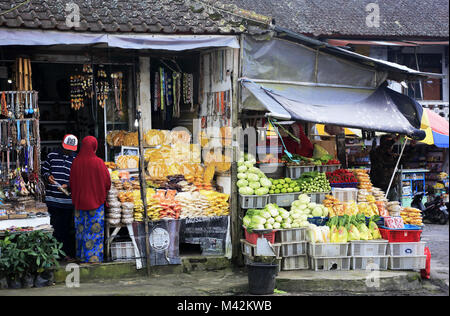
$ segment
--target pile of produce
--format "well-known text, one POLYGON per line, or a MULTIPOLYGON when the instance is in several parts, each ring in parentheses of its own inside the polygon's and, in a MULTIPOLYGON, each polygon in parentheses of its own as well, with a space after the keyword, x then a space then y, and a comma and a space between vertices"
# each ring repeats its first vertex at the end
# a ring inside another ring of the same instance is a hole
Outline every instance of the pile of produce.
POLYGON ((301 174, 300 178, 295 180, 300 188, 300 192, 305 193, 309 193, 330 192, 331 188, 330 184, 327 179, 325 173, 321 172, 314 171, 312 172, 306 172, 301 174))
MULTIPOLYGON (((298 214, 302 216, 302 222, 307 221, 307 218, 316 217, 327 217, 329 213, 329 208, 322 204, 318 204, 314 202, 311 202, 311 198, 305 194, 301 194, 296 201, 291 204, 290 214, 298 214)), ((307 225, 302 225, 299 227, 303 227, 307 225)))
POLYGON ((239 193, 242 195, 265 195, 269 193, 269 189, 272 185, 272 183, 260 169, 254 166, 257 160, 250 154, 245 153, 241 153, 241 157, 238 161, 238 170, 237 179, 238 177, 237 185, 239 188, 239 193))
POLYGON ((328 208, 329 212, 329 217, 342 216, 344 215, 345 207, 344 209, 344 204, 336 198, 331 195, 326 195, 325 198, 322 203, 324 206, 328 208))
POLYGON ((287 228, 291 228, 292 219, 289 212, 286 209, 278 207, 276 204, 267 204, 264 209, 251 209, 247 210, 246 214, 243 219, 243 224, 247 231, 251 233, 253 230, 276 229, 287 228))
POLYGON ((421 211, 418 209, 410 207, 404 207, 400 214, 405 224, 409 224, 414 225, 423 226, 421 211))
POLYGON ((327 228, 313 225, 308 226, 307 233, 308 242, 317 243, 345 243, 354 240, 374 240, 382 238, 377 225, 376 222, 379 218, 376 216, 370 218, 368 227, 366 224, 366 219, 364 215, 359 214, 350 216, 346 215, 342 216, 337 216, 330 218, 326 225, 327 228))
POLYGON ((207 198, 203 195, 197 191, 195 192, 182 192, 177 194, 175 198, 179 204, 181 208, 180 218, 186 218, 205 217, 207 213, 210 203, 207 198))
POLYGON ((292 154, 292 158, 286 155, 283 155, 281 161, 285 163, 288 166, 309 166, 332 165, 336 165, 340 164, 340 161, 335 159, 334 158, 333 156, 326 153, 319 158, 317 157, 308 158, 297 154, 292 154))
POLYGON ((177 190, 157 190, 156 194, 153 197, 158 200, 159 204, 162 208, 159 212, 160 219, 167 218, 178 219, 180 216, 181 208, 179 204, 175 199, 175 195, 177 194, 177 190))
POLYGON ((296 192, 300 192, 300 188, 297 182, 297 181, 290 179, 292 178, 277 179, 273 179, 269 178, 272 184, 269 189, 269 194, 291 193, 296 192))
POLYGON ((326 172, 326 176, 328 181, 332 184, 341 183, 355 183, 358 181, 353 173, 346 169, 338 169, 332 172, 326 172))

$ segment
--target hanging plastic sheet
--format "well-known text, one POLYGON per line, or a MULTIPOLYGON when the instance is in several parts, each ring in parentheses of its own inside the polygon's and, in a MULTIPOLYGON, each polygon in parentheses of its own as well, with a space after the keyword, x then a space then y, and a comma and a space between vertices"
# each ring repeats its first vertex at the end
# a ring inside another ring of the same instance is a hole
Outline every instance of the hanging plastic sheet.
POLYGON ((376 131, 405 134, 418 139, 424 139, 425 133, 420 128, 420 119, 422 115, 422 107, 414 100, 385 87, 373 89, 333 88, 329 87, 295 86, 283 85, 283 89, 269 88, 244 79, 241 83, 265 106, 269 116, 280 119, 303 121, 376 131))

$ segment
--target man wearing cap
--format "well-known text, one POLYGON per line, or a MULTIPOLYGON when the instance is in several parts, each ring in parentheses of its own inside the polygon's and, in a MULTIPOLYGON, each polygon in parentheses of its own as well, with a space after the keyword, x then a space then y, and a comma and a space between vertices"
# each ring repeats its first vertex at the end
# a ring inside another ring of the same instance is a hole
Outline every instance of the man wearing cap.
POLYGON ((66 255, 66 260, 71 260, 75 255, 75 243, 73 227, 74 219, 74 211, 71 198, 69 184, 70 172, 72 163, 75 158, 78 145, 78 140, 76 136, 67 133, 63 139, 61 148, 49 153, 42 166, 42 173, 43 179, 47 181, 46 192, 46 202, 50 216, 51 224, 54 229, 54 236, 58 241, 63 243, 63 250, 66 255))

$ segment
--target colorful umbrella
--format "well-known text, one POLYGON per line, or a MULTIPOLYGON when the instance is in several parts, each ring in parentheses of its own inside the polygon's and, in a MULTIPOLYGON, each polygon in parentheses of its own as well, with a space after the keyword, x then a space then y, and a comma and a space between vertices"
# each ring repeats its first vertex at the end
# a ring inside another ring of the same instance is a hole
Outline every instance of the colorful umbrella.
POLYGON ((436 147, 447 148, 449 147, 449 122, 438 114, 432 111, 427 108, 424 108, 421 123, 421 129, 426 132, 426 138, 420 142, 425 143, 429 145, 435 145, 436 147))

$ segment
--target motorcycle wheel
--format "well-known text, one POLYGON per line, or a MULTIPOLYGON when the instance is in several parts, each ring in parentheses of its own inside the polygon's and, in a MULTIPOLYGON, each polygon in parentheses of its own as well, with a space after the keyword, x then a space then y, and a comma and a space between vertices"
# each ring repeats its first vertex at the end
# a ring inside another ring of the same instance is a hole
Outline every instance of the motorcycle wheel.
POLYGON ((442 212, 439 216, 439 222, 442 226, 443 225, 447 224, 448 220, 448 216, 447 216, 443 213, 442 212))

